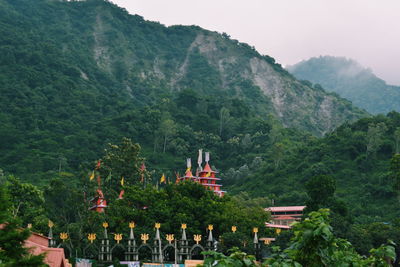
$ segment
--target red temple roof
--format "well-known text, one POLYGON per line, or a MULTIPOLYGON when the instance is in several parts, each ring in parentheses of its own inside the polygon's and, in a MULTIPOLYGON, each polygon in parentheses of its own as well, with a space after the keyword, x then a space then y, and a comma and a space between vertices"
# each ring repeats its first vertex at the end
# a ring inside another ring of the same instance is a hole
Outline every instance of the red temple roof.
POLYGON ((268 223, 265 223, 266 227, 271 228, 275 228, 286 229, 290 229, 291 227, 287 225, 280 225, 268 223))
POLYGON ((213 171, 208 163, 209 162, 207 162, 202 172, 208 172, 206 173, 213 172, 215 173, 215 171, 213 171))
POLYGON ((280 207, 270 207, 265 209, 266 211, 277 212, 281 212, 298 211, 302 211, 307 207, 305 206, 284 206, 280 207))
POLYGON ((29 249, 29 252, 34 255, 39 255, 45 252, 45 257, 44 262, 51 267, 65 267, 72 266, 68 262, 65 257, 64 250, 63 248, 52 248, 48 247, 48 238, 44 236, 40 235, 36 233, 32 233, 30 237, 25 241, 24 246, 29 249))
POLYGON ((191 171, 192 170, 188 170, 187 172, 186 170, 185 177, 194 177, 191 171))

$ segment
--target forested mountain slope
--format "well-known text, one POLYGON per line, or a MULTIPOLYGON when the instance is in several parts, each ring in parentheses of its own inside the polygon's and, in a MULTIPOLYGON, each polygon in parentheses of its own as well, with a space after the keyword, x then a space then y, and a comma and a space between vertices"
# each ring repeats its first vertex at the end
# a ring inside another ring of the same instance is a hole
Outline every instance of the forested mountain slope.
POLYGON ((231 169, 226 173, 225 182, 229 184, 228 190, 232 193, 247 191, 252 197, 265 196, 275 200, 275 205, 300 205, 306 203, 307 199, 305 184, 312 178, 321 175, 327 175, 333 177, 336 182, 336 195, 343 200, 349 208, 356 222, 361 223, 377 221, 393 221, 399 217, 398 202, 396 187, 393 176, 398 174, 391 173, 391 159, 395 153, 400 153, 400 113, 392 112, 386 116, 380 115, 370 118, 362 119, 352 124, 344 124, 336 130, 322 138, 303 138, 301 142, 293 143, 281 138, 277 140, 275 145, 276 149, 270 151, 269 155, 255 166, 247 165, 235 170, 231 169))
POLYGON ((307 80, 319 84, 328 91, 338 93, 340 96, 350 100, 357 106, 362 108, 373 114, 381 113, 385 114, 391 111, 400 111, 400 87, 386 84, 386 82, 374 75, 371 70, 363 67, 355 61, 341 57, 322 56, 317 58, 311 58, 294 65, 287 68, 296 78, 303 80, 307 80))
POLYGON ((0 125, 0 168, 36 181, 57 172, 77 170, 82 162, 95 160, 106 143, 115 142, 123 136, 129 137, 142 145, 145 155, 153 167, 174 169, 198 148, 210 149, 225 168, 265 150, 270 130, 274 124, 306 130, 318 136, 330 131, 342 123, 366 116, 366 112, 352 106, 350 102, 296 80, 269 56, 262 56, 250 46, 231 39, 226 35, 208 31, 195 26, 178 26, 166 27, 158 23, 145 21, 142 17, 130 15, 124 10, 108 2, 100 0, 75 1, 16 0, 0 0, 0 125))

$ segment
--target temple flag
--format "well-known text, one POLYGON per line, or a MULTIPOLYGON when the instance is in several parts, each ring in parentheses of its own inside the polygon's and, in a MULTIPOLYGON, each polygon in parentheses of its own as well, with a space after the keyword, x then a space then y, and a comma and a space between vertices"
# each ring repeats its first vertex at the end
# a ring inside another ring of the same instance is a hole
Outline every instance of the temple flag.
POLYGON ((162 183, 166 183, 166 178, 164 174, 165 173, 163 173, 160 179, 160 185, 162 183))
POLYGON ((95 171, 93 170, 89 178, 91 182, 95 177, 95 171))
POLYGON ((122 177, 121 180, 121 186, 124 186, 124 177, 122 177))
POLYGON ((143 172, 146 170, 146 166, 145 166, 144 162, 143 162, 140 168, 140 171, 143 172))
POLYGON ((120 192, 118 199, 123 199, 124 192, 123 188, 120 192))

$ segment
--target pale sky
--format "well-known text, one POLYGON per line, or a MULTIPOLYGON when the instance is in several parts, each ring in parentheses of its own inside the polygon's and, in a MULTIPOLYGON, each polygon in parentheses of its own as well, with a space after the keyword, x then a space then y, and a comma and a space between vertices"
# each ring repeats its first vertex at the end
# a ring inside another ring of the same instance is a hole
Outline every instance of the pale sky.
POLYGON ((253 46, 262 54, 266 54, 275 58, 277 62, 283 65, 291 65, 308 58, 323 55, 342 56, 355 59, 362 65, 372 69, 376 75, 391 84, 400 85, 400 0, 249 0, 245 1, 239 0, 110 0, 116 4, 127 9, 129 13, 143 16, 146 20, 157 21, 167 26, 179 24, 184 25, 196 25, 209 30, 228 33, 232 38, 253 46))

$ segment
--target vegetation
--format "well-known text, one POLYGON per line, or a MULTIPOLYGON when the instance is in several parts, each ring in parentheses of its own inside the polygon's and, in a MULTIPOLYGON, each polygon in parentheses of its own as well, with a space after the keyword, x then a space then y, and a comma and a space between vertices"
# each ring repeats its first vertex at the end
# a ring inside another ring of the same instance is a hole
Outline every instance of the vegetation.
POLYGON ((344 239, 335 237, 333 233, 332 228, 329 224, 329 210, 322 209, 317 212, 312 212, 302 222, 294 224, 293 229, 294 234, 289 247, 282 252, 278 252, 267 260, 268 266, 311 266, 309 267, 325 266, 390 266, 394 261, 396 257, 394 243, 387 246, 381 246, 377 249, 371 249, 369 258, 360 255, 356 252, 351 243, 344 239))
MULTIPOLYGON (((151 184, 140 180, 139 171, 141 160, 139 146, 128 139, 123 139, 120 145, 110 145, 110 149, 106 150, 100 166, 96 170, 96 175, 105 171, 114 174, 108 179, 90 180, 88 176, 83 177, 76 185, 61 176, 51 181, 49 185, 45 187, 45 199, 42 191, 33 185, 22 183, 13 176, 6 176, 5 189, 14 191, 12 197, 15 205, 4 204, 16 214, 17 208, 23 224, 33 223, 33 230, 43 233, 47 232, 47 217, 55 223, 55 232, 68 232, 70 246, 80 252, 86 244, 86 233, 101 233, 102 223, 107 220, 111 232, 123 233, 124 236, 129 236, 129 222, 134 221, 136 224, 135 233, 152 233, 156 222, 161 223, 161 233, 175 234, 179 238, 182 223, 187 224, 187 233, 190 237, 194 234, 202 234, 209 224, 214 225, 214 234, 218 236, 230 231, 234 224, 237 228, 237 236, 251 236, 252 227, 258 227, 261 234, 265 233, 264 221, 269 220, 269 216, 257 202, 248 201, 249 205, 236 198, 228 196, 221 198, 197 183, 192 182, 174 183, 164 183, 156 187, 151 184), (100 184, 109 206, 104 214, 88 210, 94 204, 89 201, 95 195, 100 184), (117 198, 121 190, 124 190, 123 198, 117 198), (125 183, 120 182, 123 174, 125 183), (35 217, 30 216, 34 213, 35 217)), ((146 171, 143 176, 148 178, 146 171)), ((243 240, 239 245, 243 246, 243 240)))
POLYGON ((224 180, 229 184, 229 191, 233 193, 247 191, 251 197, 264 196, 274 200, 276 205, 286 205, 303 204, 308 201, 307 191, 315 203, 308 203, 311 207, 321 208, 328 203, 333 210, 332 197, 344 202, 356 223, 389 222, 398 218, 397 180, 396 157, 392 160, 395 150, 395 134, 400 124, 400 113, 393 112, 385 116, 381 115, 371 118, 362 119, 352 124, 345 124, 323 138, 318 139, 309 136, 305 136, 296 142, 286 138, 281 137, 275 142, 283 144, 283 153, 279 155, 270 150, 266 154, 261 163, 254 167, 241 168, 228 171, 224 180), (280 163, 278 168, 276 165, 278 155, 280 163))
POLYGON ((179 26, 166 27, 158 23, 146 21, 138 15, 130 15, 124 10, 107 1, 98 0, 80 1, 15 0, 0 0, 0 79, 1 83, 0 106, 0 151, 0 164, 1 168, 37 185, 45 185, 53 177, 61 173, 78 173, 81 164, 97 160, 106 143, 117 143, 124 135, 139 142, 143 149, 143 154, 149 162, 148 166, 159 170, 169 168, 170 173, 180 167, 185 158, 200 147, 212 151, 228 151, 224 154, 213 153, 222 168, 233 167, 239 162, 243 162, 243 151, 250 151, 255 154, 265 150, 262 143, 273 124, 294 126, 319 135, 347 120, 353 120, 365 115, 343 99, 332 98, 332 116, 328 122, 316 114, 320 111, 320 103, 314 103, 314 97, 310 97, 302 110, 294 110, 299 100, 298 94, 312 95, 321 100, 328 96, 324 93, 299 83, 268 56, 262 56, 251 47, 222 35, 193 26, 189 27, 179 26), (253 78, 236 75, 252 71, 249 63, 257 59, 266 68, 273 68, 271 79, 284 81, 283 86, 289 96, 282 118, 277 116, 273 99, 259 88, 253 78), (214 53, 207 54, 201 51, 215 46, 214 53), (191 50, 191 44, 197 45, 191 50))
POLYGON ((31 232, 27 229, 22 229, 18 227, 20 221, 12 215, 9 209, 11 205, 9 200, 10 198, 4 186, 0 186, 0 257, 0 267, 17 267, 21 266, 42 267, 48 266, 43 263, 43 255, 36 256, 30 255, 28 249, 23 247, 24 242, 29 236, 31 232))
MULTIPOLYGON (((241 246, 253 227, 259 227, 262 236, 268 216, 262 209, 270 205, 292 205, 308 203, 308 213, 323 208, 331 208, 335 234, 352 242, 359 253, 366 255, 371 248, 379 246, 390 236, 395 242, 400 243, 398 200, 400 187, 398 154, 400 147, 400 115, 396 112, 346 123, 333 131, 337 125, 369 115, 333 94, 328 94, 319 86, 297 81, 269 56, 262 56, 253 48, 223 35, 195 27, 174 26, 168 27, 133 16, 109 2, 100 0, 75 1, 19 0, 0 0, 0 144, 0 178, 4 180, 4 188, 10 192, 7 216, 1 219, 8 222, 14 235, 16 227, 33 223, 33 231, 45 233, 48 218, 55 222, 55 231, 70 233, 69 245, 79 252, 87 242, 85 233, 100 231, 103 220, 109 221, 110 230, 127 234, 127 222, 134 220, 140 233, 153 231, 153 223, 160 222, 162 231, 179 235, 180 223, 188 223, 188 234, 200 233, 209 224, 214 224, 215 234, 221 236, 223 253, 235 245, 250 255, 252 250, 241 246), (221 199, 197 184, 189 183, 157 185, 163 173, 172 184, 178 172, 183 173, 186 157, 197 158, 196 150, 201 148, 212 153, 211 164, 216 164, 229 193, 221 199), (89 211, 89 201, 100 186, 110 204, 105 215, 89 211), (273 87, 285 96, 282 110, 278 110, 277 100, 269 91, 273 87), (234 236, 229 230, 235 224, 238 229, 234 236)), ((239 252, 225 260, 248 262, 246 255, 239 252)), ((288 258, 280 254, 282 260, 302 263, 306 259, 288 258)), ((288 245, 290 233, 286 233, 286 239, 276 241, 288 245)), ((26 237, 26 232, 21 230, 18 243, 26 237)), ((19 255, 27 255, 21 249, 19 255)))
POLYGON ((268 257, 265 263, 260 263, 255 261, 255 257, 234 249, 232 254, 228 256, 215 252, 207 252, 203 254, 208 256, 203 265, 204 267, 211 266, 217 266, 221 267, 230 266, 240 267, 244 266, 253 267, 260 266, 283 267, 298 267, 305 266, 309 267, 332 266, 361 266, 369 267, 374 266, 378 267, 391 266, 396 258, 394 243, 392 242, 388 245, 382 245, 376 249, 371 249, 369 257, 362 256, 356 252, 351 243, 344 239, 337 238, 333 233, 332 228, 329 223, 329 210, 325 209, 312 212, 301 222, 297 222, 293 227, 293 236, 288 247, 284 251, 280 251, 279 247, 273 247, 273 254, 268 257))
POLYGON ((317 89, 322 87, 328 91, 337 93, 341 96, 352 101, 355 105, 364 109, 373 114, 381 113, 385 114, 391 111, 395 111, 400 112, 400 87, 388 85, 385 81, 375 76, 370 69, 364 68, 360 64, 353 60, 339 57, 325 56, 321 56, 317 58, 311 58, 289 67, 288 70, 298 79, 311 81, 317 89))

